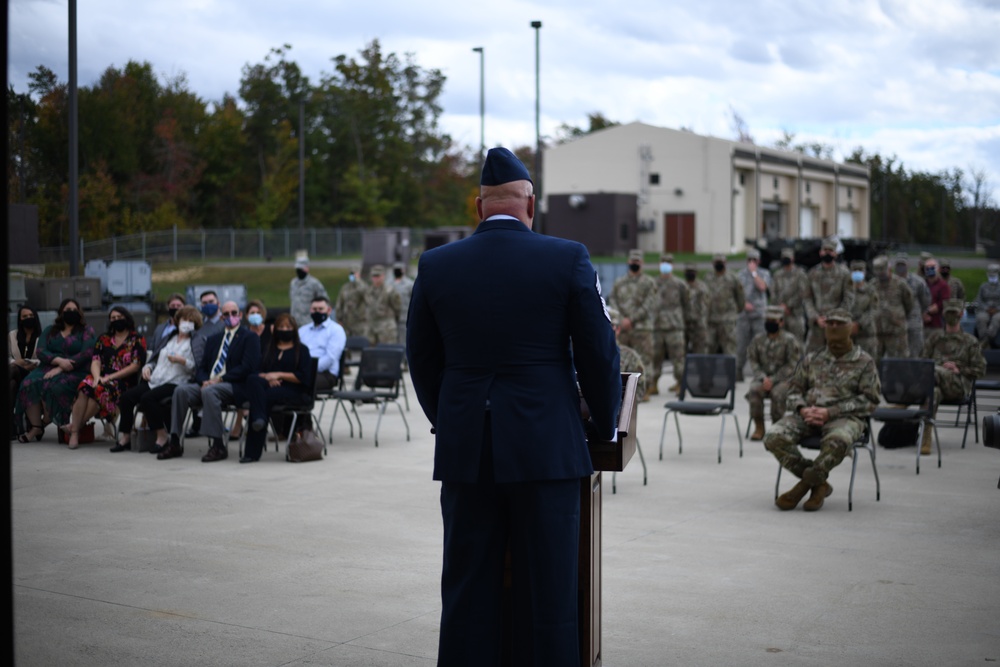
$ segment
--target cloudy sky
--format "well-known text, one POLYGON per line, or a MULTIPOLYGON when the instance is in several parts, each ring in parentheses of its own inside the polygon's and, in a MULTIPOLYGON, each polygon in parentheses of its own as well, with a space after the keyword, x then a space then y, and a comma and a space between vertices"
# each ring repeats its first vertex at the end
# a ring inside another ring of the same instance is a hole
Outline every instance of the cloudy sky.
MULTIPOLYGON (((208 102, 237 91, 243 65, 260 62, 272 47, 291 44, 290 56, 313 81, 332 69, 331 58, 343 53, 353 57, 366 43, 378 38, 385 52, 412 53, 419 67, 439 69, 447 76, 441 125, 457 142, 479 147, 479 56, 472 47, 485 48, 486 144, 515 146, 535 143, 535 36, 531 21, 540 20, 541 134, 552 136, 562 123, 585 127, 588 113, 597 112, 619 122, 637 121, 734 139, 733 109, 743 117, 757 143, 770 146, 787 129, 799 140, 833 145, 837 159, 858 147, 899 157, 909 168, 932 171, 976 167, 989 171, 995 201, 1000 194, 1000 0, 700 0, 694 3, 663 0, 546 0, 492 4, 450 0, 140 0, 84 0, 78 3, 79 81, 90 86, 105 68, 132 60, 149 61, 164 76, 186 75, 191 88, 208 102)), ((67 0, 9 0, 9 81, 17 90, 26 91, 27 74, 41 63, 67 78, 67 0)))

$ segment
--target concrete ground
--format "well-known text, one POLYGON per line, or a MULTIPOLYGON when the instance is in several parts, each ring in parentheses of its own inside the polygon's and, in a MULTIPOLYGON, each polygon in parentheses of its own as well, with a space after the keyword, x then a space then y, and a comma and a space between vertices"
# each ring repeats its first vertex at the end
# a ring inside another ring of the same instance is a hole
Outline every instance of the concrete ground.
MULTIPOLYGON (((189 441, 185 457, 162 462, 145 453, 109 454, 107 442, 85 445, 75 452, 57 443, 51 427, 41 443, 11 443, 16 651, 18 665, 182 666, 427 666, 435 663, 439 611, 440 525, 437 484, 431 480, 433 441, 425 418, 411 399, 409 443, 398 413, 387 412, 375 448, 373 408, 361 409, 365 437, 351 437, 341 414, 325 461, 290 465, 272 448, 258 464, 238 465, 237 458, 204 465, 205 439, 189 441)), ((603 665, 615 667, 674 665, 979 665, 1000 662, 1000 452, 970 440, 961 450, 961 429, 942 428, 943 467, 924 457, 919 477, 914 472, 915 450, 878 450, 881 502, 867 457, 859 461, 853 511, 846 509, 850 459, 831 474, 835 491, 820 513, 780 512, 773 504, 776 463, 760 443, 747 441, 740 459, 732 420, 727 420, 722 464, 716 462, 719 418, 681 418, 685 451, 679 455, 672 423, 667 431, 662 461, 657 457, 664 395, 639 407, 639 435, 648 467, 648 486, 638 457, 617 478, 615 495, 606 474, 604 508, 603 665)), ((746 403, 740 398, 737 415, 746 428, 746 403)))

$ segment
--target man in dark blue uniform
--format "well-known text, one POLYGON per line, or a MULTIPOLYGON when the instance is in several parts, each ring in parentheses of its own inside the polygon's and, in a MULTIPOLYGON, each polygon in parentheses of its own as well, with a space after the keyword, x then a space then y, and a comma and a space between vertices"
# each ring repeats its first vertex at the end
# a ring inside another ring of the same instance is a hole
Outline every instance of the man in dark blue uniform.
POLYGON ((579 665, 577 592, 581 478, 593 473, 580 408, 580 392, 588 403, 592 428, 605 439, 614 435, 621 396, 618 350, 594 269, 582 244, 531 233, 535 204, 532 181, 523 164, 507 149, 490 149, 483 169, 477 209, 482 220, 473 236, 426 252, 421 256, 407 320, 407 357, 417 397, 436 434, 434 479, 440 480, 444 538, 439 665, 497 665, 501 652, 501 609, 505 549, 511 546, 515 665, 579 665))

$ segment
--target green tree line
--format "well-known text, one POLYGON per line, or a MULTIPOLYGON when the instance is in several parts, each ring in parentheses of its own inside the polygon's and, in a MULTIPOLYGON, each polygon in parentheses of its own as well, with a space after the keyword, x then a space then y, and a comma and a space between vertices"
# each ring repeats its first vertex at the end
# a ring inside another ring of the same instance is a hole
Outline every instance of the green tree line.
MULTIPOLYGON (((331 71, 311 82, 291 57, 289 44, 271 50, 261 62, 244 66, 236 97, 227 93, 221 100, 206 101, 191 91, 184 75, 161 80, 150 63, 130 61, 120 68, 109 67, 93 85, 78 88, 80 232, 90 239, 172 228, 278 228, 298 224, 299 136, 305 137, 305 225, 312 227, 446 226, 475 224, 476 156, 468 147, 459 146, 438 127, 445 76, 438 70, 421 68, 410 55, 386 54, 375 39, 353 56, 335 56, 331 71), (300 128, 300 104, 305 122, 300 128)), ((68 240, 68 85, 41 65, 29 77, 28 91, 8 90, 7 202, 38 205, 41 245, 64 245, 68 240)))

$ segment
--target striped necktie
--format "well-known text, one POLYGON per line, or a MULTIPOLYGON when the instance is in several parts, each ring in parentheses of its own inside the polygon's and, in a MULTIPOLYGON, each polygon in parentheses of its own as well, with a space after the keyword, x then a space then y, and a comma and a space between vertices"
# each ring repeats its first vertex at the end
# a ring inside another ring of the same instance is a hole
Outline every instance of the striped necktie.
POLYGON ((221 350, 217 363, 213 369, 212 376, 216 377, 222 374, 225 366, 232 333, 227 332, 224 337, 224 338, 221 350))

